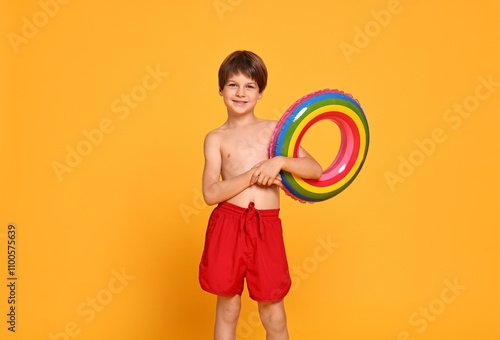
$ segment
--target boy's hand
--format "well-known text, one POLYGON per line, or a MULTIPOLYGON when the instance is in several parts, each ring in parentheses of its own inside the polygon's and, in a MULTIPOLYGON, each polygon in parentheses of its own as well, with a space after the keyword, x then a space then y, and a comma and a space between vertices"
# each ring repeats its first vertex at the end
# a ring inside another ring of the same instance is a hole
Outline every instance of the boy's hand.
POLYGON ((254 171, 251 177, 251 185, 255 184, 267 186, 276 185, 282 188, 281 177, 279 173, 281 169, 281 163, 279 157, 272 158, 258 163, 252 168, 254 171))
POLYGON ((283 188, 282 179, 280 174, 278 174, 274 180, 269 184, 265 185, 268 186, 275 185, 279 187, 279 188, 283 188))

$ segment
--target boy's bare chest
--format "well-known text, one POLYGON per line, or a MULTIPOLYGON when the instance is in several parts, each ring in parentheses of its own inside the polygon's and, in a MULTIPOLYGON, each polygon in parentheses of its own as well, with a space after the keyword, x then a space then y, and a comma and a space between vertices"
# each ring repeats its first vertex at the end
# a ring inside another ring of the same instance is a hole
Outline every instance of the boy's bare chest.
POLYGON ((243 132, 236 132, 226 135, 221 144, 221 153, 223 170, 233 172, 232 169, 237 173, 245 171, 249 169, 259 162, 268 159, 268 154, 269 146, 272 134, 272 131, 259 130, 255 129, 254 130, 243 132))

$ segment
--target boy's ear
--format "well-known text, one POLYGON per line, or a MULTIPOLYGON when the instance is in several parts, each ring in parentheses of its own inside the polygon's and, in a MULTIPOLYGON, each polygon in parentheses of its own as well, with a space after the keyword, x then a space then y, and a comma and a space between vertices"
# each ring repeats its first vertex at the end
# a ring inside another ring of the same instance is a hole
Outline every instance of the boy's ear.
POLYGON ((264 91, 262 91, 261 93, 260 91, 258 98, 259 100, 263 97, 264 93, 264 91))

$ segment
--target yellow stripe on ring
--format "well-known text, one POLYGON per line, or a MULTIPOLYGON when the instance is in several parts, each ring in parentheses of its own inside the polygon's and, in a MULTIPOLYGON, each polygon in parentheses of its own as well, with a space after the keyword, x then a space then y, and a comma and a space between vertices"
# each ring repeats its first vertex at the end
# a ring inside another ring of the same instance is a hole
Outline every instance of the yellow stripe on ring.
POLYGON ((288 157, 294 157, 293 153, 298 137, 308 122, 315 118, 320 114, 331 111, 337 111, 348 115, 355 123, 358 128, 360 137, 360 145, 359 152, 354 165, 348 174, 340 181, 330 186, 322 187, 314 186, 304 181, 303 179, 292 174, 293 177, 302 188, 311 192, 321 194, 333 191, 347 183, 354 175, 361 164, 366 147, 366 131, 362 122, 356 112, 345 106, 339 105, 327 105, 329 106, 324 106, 315 110, 306 116, 296 128, 290 140, 290 143, 288 151, 288 157))

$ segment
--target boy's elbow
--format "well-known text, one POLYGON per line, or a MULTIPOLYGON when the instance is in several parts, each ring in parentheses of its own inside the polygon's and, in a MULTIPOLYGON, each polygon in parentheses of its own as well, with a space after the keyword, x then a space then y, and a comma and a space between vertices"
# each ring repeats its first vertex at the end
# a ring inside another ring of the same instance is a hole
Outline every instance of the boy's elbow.
POLYGON ((206 196, 208 195, 203 195, 205 203, 209 206, 211 206, 217 203, 214 198, 208 197, 206 196))
POLYGON ((210 195, 209 193, 203 192, 203 198, 205 202, 208 206, 212 206, 218 203, 217 198, 215 195, 210 195))
POLYGON ((311 170, 310 178, 315 180, 320 178, 323 174, 323 170, 320 164, 315 160, 313 160, 312 164, 311 162, 310 172, 311 170))
POLYGON ((208 206, 212 206, 218 203, 219 202, 217 202, 214 200, 209 200, 205 199, 205 202, 208 206))
POLYGON ((322 167, 318 164, 314 169, 312 179, 318 179, 323 175, 323 171, 322 167))

